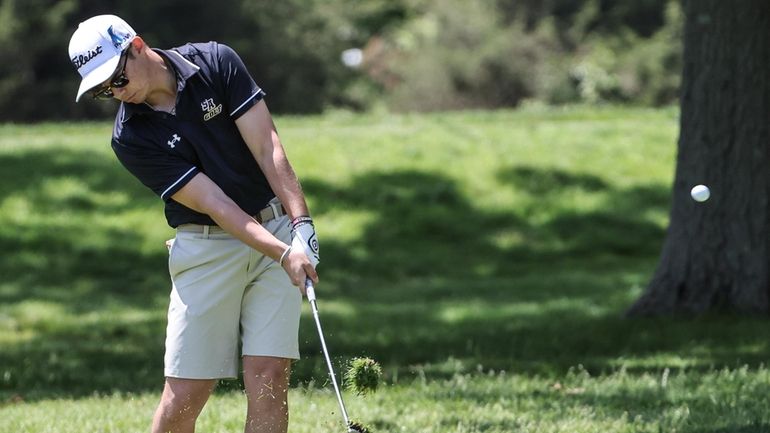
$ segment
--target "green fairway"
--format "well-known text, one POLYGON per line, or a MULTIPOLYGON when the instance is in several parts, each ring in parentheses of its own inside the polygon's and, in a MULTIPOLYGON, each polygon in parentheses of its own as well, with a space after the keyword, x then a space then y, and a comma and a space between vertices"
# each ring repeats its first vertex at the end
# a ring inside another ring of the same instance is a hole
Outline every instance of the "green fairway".
MULTIPOLYGON (((626 319, 622 313, 640 294, 652 273, 665 235, 676 152, 678 122, 676 109, 587 108, 531 109, 512 111, 395 115, 335 113, 310 117, 279 117, 275 120, 288 154, 300 178, 315 219, 321 247, 319 308, 331 355, 339 367, 356 355, 376 358, 385 369, 385 387, 367 399, 347 394, 351 414, 382 432, 761 432, 770 431, 770 416, 766 415, 770 375, 763 365, 769 354, 770 321, 755 317, 716 316, 692 318, 626 319)), ((0 125, 0 413, 0 432, 146 432, 162 383, 162 357, 169 286, 164 241, 174 235, 164 222, 161 202, 121 167, 109 148, 110 124, 0 125)), ((294 366, 291 432, 341 432, 334 395, 329 392, 325 366, 309 307, 305 306, 300 337, 301 360, 294 366)), ((226 382, 203 413, 200 432, 239 432, 245 408, 237 382, 226 382)))

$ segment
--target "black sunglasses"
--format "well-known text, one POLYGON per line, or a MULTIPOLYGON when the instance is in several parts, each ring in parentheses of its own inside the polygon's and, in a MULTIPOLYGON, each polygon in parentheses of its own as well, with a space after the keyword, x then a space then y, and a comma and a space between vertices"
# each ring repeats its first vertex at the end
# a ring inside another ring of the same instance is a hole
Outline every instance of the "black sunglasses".
POLYGON ((125 73, 125 69, 128 55, 128 49, 121 54, 121 58, 116 72, 110 80, 108 85, 101 86, 96 89, 91 91, 91 96, 95 99, 111 99, 114 95, 113 88, 122 88, 129 84, 129 80, 125 73))

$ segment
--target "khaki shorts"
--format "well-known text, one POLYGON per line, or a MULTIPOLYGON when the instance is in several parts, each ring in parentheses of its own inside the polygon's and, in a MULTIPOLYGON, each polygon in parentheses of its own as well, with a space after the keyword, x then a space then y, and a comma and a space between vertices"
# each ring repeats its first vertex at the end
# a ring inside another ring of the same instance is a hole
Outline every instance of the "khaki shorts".
MULTIPOLYGON (((284 269, 274 260, 249 247, 220 229, 213 227, 209 234, 178 231, 170 247, 169 268, 172 282, 166 339, 165 377, 200 379, 233 378, 238 376, 240 343, 242 355, 263 356, 298 359, 298 332, 302 298, 299 289, 292 285, 284 269)), ((263 223, 266 229, 285 242, 290 244, 290 231, 287 216, 263 223)))

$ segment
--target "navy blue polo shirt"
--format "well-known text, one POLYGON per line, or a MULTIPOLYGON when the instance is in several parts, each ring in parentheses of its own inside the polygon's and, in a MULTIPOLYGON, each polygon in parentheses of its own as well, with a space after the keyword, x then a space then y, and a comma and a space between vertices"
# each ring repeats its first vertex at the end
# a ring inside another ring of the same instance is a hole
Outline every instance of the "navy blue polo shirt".
POLYGON ((254 215, 264 208, 275 195, 237 128, 234 121, 259 102, 265 95, 249 74, 239 56, 228 46, 214 42, 188 44, 168 50, 156 50, 175 71, 178 88, 175 115, 154 110, 147 104, 122 103, 117 114, 112 139, 112 147, 120 162, 136 177, 165 201, 165 214, 168 224, 172 227, 188 223, 211 225, 216 224, 210 217, 190 209, 170 198, 198 173, 205 173, 240 207, 249 214, 254 215))

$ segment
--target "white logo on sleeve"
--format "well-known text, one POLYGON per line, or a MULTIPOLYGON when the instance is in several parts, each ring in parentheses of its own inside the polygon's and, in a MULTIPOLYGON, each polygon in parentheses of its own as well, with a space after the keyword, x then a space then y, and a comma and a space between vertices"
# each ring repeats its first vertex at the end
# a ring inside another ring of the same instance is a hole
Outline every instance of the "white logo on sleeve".
POLYGON ((176 134, 174 134, 171 139, 172 140, 167 141, 168 146, 173 149, 177 143, 181 141, 181 137, 180 137, 176 134))
POLYGON ((201 102, 201 109, 205 112, 204 117, 204 121, 207 121, 221 113, 223 108, 223 104, 216 104, 213 98, 208 98, 201 102))

